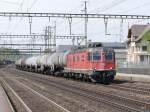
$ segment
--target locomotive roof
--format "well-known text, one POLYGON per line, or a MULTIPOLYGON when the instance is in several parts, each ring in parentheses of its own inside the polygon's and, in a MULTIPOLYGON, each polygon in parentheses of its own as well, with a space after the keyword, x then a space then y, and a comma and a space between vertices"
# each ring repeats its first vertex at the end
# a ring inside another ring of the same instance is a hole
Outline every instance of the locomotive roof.
POLYGON ((87 51, 85 52, 94 52, 99 50, 100 51, 105 51, 103 52, 110 51, 114 52, 113 48, 107 47, 97 47, 91 48, 81 47, 77 47, 79 48, 75 48, 71 50, 71 53, 83 52, 87 51))

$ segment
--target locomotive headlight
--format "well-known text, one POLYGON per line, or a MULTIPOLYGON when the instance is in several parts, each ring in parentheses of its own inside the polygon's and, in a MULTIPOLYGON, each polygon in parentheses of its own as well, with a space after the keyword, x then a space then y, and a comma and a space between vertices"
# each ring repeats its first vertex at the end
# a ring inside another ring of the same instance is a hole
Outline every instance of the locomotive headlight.
POLYGON ((93 70, 96 70, 98 68, 94 67, 93 70))

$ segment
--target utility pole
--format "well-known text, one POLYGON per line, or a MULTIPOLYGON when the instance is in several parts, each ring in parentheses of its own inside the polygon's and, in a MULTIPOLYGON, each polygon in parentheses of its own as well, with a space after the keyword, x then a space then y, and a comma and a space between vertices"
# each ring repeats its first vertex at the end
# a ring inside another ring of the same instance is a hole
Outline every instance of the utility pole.
POLYGON ((32 32, 32 18, 30 16, 29 18, 30 30, 30 36, 32 32))
POLYGON ((50 47, 50 37, 49 30, 50 32, 49 27, 48 25, 47 27, 47 37, 48 41, 47 39, 48 45, 48 47, 47 51, 49 51, 50 47))
POLYGON ((108 34, 108 26, 107 28, 108 24, 108 18, 104 18, 105 30, 105 38, 108 34))
POLYGON ((57 31, 56 27, 57 29, 56 22, 55 20, 54 32, 54 37, 53 41, 54 47, 54 51, 56 51, 56 35, 57 31))
POLYGON ((45 33, 45 52, 47 49, 47 28, 46 26, 45 33))
POLYGON ((87 13, 87 1, 84 1, 84 8, 85 20, 85 44, 87 47, 87 24, 88 20, 87 13))
POLYGON ((51 44, 52 46, 52 28, 53 27, 49 26, 49 50, 50 52, 52 48, 51 44))
POLYGON ((72 17, 68 18, 69 24, 69 32, 71 36, 72 34, 72 18, 70 18, 72 17))
POLYGON ((123 40, 121 40, 123 36, 123 19, 121 19, 120 26, 120 37, 119 41, 121 42, 123 40))

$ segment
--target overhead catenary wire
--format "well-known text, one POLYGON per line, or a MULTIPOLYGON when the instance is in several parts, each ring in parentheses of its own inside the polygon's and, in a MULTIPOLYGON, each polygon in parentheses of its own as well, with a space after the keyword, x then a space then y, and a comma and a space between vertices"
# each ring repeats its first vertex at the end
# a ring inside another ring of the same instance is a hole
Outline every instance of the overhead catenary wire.
MULTIPOLYGON (((118 1, 114 0, 113 1, 110 5, 107 5, 106 9, 105 7, 101 10, 105 11, 103 10, 108 10, 109 8, 116 7, 118 5, 119 5, 124 2, 128 0, 116 0, 118 1), (108 6, 109 6, 109 7, 108 8, 108 6)), ((84 20, 80 20, 75 23, 72 25, 76 25, 82 21, 84 20)), ((91 11, 88 12, 90 13, 95 10, 99 10, 101 8, 98 8, 91 11)))
MULTIPOLYGON (((71 26, 74 26, 80 23, 82 23, 80 22, 84 20, 80 20, 74 23, 70 22, 72 23, 71 26)), ((67 25, 65 28, 58 29, 60 28, 57 29, 59 30, 63 29, 63 31, 67 28, 69 27, 67 25)), ((80 8, 78 7, 76 8, 74 8, 71 12, 74 10, 80 8)), ((84 5, 82 4, 81 4, 80 7, 84 5)), ((82 9, 81 11, 83 11, 82 9)), ((85 2, 84 1, 84 3, 85 3, 85 2)), ((62 25, 62 24, 61 23, 61 25, 62 25)), ((59 24, 59 26, 60 26, 60 25, 59 24)))
MULTIPOLYGON (((123 13, 135 11, 137 9, 143 8, 143 6, 148 6, 150 5, 150 2, 147 2, 143 4, 138 5, 140 6, 133 7, 129 9, 122 11, 116 12, 119 13, 123 13)), ((145 8, 146 7, 144 7, 144 8, 145 8)))
MULTIPOLYGON (((23 18, 22 16, 19 20, 14 26, 11 32, 13 32, 18 26, 21 22, 23 18)), ((22 0, 22 1, 19 6, 19 9, 17 10, 21 10, 21 12, 24 4, 24 1, 26 0, 22 0)))
POLYGON ((4 0, 0 0, 1 4, 2 3, 13 5, 19 5, 19 3, 17 2, 13 2, 4 0))
MULTIPOLYGON (((72 11, 77 10, 81 8, 81 5, 80 5, 76 7, 71 10, 70 12, 74 12, 72 11)), ((59 27, 63 25, 64 23, 64 19, 59 22, 56 23, 59 24, 59 27)), ((61 29, 59 28, 58 28, 59 31, 61 29)), ((60 28, 62 29, 63 29, 65 28, 60 28)), ((73 25, 75 25, 74 23, 73 25)))
MULTIPOLYGON (((125 2, 126 1, 128 0, 119 0, 119 2, 117 1, 116 3, 116 0, 112 2, 114 2, 114 3, 109 5, 109 8, 111 8, 116 7, 116 6, 121 4, 125 2), (112 7, 112 6, 113 6, 114 7, 112 7)), ((82 21, 81 19, 80 21, 79 21, 72 25, 76 25, 82 21)), ((107 10, 108 10, 108 8, 103 8, 107 10)), ((88 11, 91 12, 93 11, 88 11)), ((104 9, 103 11, 105 11, 104 9)), ((95 10, 96 10, 96 9, 95 8, 95 10)))
MULTIPOLYGON (((27 11, 30 11, 33 7, 38 1, 39 0, 34 0, 31 5, 30 8, 27 8, 27 11)), ((21 17, 17 23, 15 25, 13 29, 13 30, 16 29, 23 19, 23 17, 21 17)), ((21 11, 22 11, 23 3, 24 5, 24 0, 22 0, 21 4, 20 2, 21 11)), ((30 35, 31 33, 31 24, 33 23, 29 22, 30 26, 30 35)), ((29 17, 29 19, 30 19, 30 18, 29 17)), ((12 32, 13 32, 13 31, 12 30, 12 32)))
POLYGON ((29 9, 30 11, 38 1, 39 0, 34 0, 31 5, 29 9))
POLYGON ((111 8, 115 7, 125 2, 126 1, 128 0, 113 0, 111 3, 106 5, 107 6, 97 8, 93 10, 89 11, 92 12, 96 11, 96 13, 102 12, 101 13, 105 11, 110 9, 111 8))

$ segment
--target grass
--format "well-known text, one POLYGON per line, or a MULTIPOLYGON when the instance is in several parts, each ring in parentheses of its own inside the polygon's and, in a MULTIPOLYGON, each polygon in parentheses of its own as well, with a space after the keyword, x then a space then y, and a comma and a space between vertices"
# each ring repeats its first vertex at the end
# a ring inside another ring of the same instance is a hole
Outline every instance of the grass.
POLYGON ((150 30, 148 30, 143 36, 144 40, 149 41, 150 41, 150 30))

